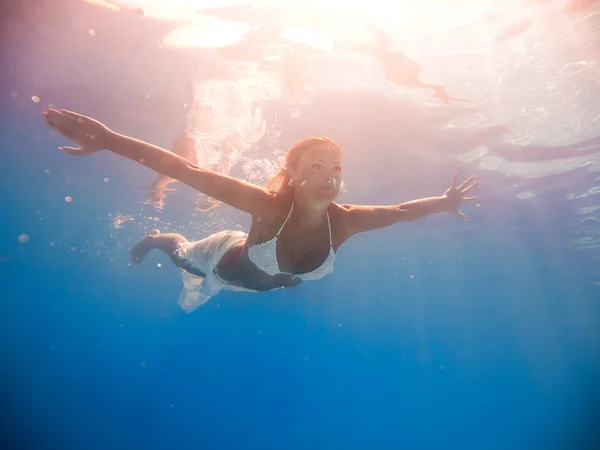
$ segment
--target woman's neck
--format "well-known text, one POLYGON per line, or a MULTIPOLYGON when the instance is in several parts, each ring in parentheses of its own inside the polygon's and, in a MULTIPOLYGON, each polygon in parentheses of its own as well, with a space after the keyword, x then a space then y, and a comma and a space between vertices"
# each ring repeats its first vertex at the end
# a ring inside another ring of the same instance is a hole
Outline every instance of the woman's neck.
POLYGON ((327 218, 327 213, 330 203, 316 202, 311 202, 300 198, 294 197, 294 212, 297 216, 300 224, 303 228, 310 229, 319 227, 327 218))

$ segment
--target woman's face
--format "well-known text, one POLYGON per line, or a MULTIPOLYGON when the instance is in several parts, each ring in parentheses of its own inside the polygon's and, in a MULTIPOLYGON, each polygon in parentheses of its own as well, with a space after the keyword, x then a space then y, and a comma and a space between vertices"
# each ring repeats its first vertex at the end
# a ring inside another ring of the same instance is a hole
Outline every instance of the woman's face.
POLYGON ((341 153, 337 148, 326 142, 315 144, 304 151, 297 168, 292 168, 292 175, 295 179, 296 190, 300 190, 304 194, 311 198, 317 198, 330 201, 333 201, 339 194, 342 176, 341 153))

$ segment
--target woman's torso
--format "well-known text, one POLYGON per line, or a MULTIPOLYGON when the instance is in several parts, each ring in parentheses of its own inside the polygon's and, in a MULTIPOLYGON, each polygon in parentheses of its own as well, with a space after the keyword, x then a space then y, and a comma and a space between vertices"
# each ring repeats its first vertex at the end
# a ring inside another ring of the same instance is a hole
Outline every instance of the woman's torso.
POLYGON ((284 287, 293 287, 300 283, 300 279, 293 275, 310 273, 322 266, 324 262, 331 263, 330 250, 336 250, 339 245, 335 238, 339 224, 336 204, 332 203, 328 209, 329 221, 325 213, 322 221, 309 229, 304 228, 298 219, 298 213, 293 211, 291 201, 282 201, 273 217, 265 218, 254 217, 246 243, 241 243, 229 250, 220 261, 216 269, 219 277, 230 283, 242 286, 252 290, 263 291, 284 287), (250 259, 248 254, 249 248, 273 240, 284 223, 285 224, 276 239, 274 247, 276 251, 279 273, 275 275, 270 275, 256 266, 250 259), (329 225, 331 225, 331 236, 329 225))

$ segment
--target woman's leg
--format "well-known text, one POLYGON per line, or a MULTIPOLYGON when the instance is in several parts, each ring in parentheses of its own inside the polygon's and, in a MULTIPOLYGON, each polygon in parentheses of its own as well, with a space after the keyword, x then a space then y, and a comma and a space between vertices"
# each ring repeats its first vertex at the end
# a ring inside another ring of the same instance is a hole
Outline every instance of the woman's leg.
POLYGON ((180 244, 187 241, 187 239, 181 235, 174 233, 168 233, 162 234, 159 230, 155 229, 149 232, 130 249, 130 259, 133 264, 139 264, 143 261, 150 251, 156 249, 161 251, 171 257, 180 244))
POLYGON ((130 259, 133 264, 140 264, 145 258, 151 250, 157 249, 168 255, 176 266, 196 276, 205 278, 206 274, 192 266, 190 263, 177 256, 176 251, 181 244, 189 242, 184 236, 176 233, 162 233, 158 230, 154 229, 148 233, 130 249, 130 259))

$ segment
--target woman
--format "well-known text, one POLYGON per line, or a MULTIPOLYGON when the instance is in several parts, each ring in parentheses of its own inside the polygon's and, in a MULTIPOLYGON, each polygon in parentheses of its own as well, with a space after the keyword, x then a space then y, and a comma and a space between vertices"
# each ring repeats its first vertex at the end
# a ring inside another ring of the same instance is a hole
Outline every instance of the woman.
POLYGON ((66 110, 47 109, 44 113, 45 120, 51 128, 78 144, 80 148, 64 147, 58 148, 73 155, 88 155, 104 149, 138 162, 171 178, 176 179, 224 203, 252 215, 252 224, 248 234, 238 231, 223 231, 193 243, 177 233, 162 234, 157 230, 152 230, 130 250, 133 264, 140 263, 151 250, 157 249, 169 255, 174 263, 184 270, 184 289, 178 304, 189 313, 223 289, 242 291, 262 291, 295 286, 305 280, 316 280, 332 272, 336 250, 348 239, 355 234, 388 226, 400 221, 416 220, 440 212, 449 212, 468 220, 458 209, 462 202, 477 199, 464 196, 479 183, 472 176, 458 187, 454 176, 452 185, 442 196, 421 199, 398 205, 386 206, 341 205, 334 202, 339 192, 342 170, 340 148, 329 138, 315 137, 302 140, 288 150, 284 166, 265 188, 199 167, 171 152, 141 141, 115 133, 94 119, 66 110))

